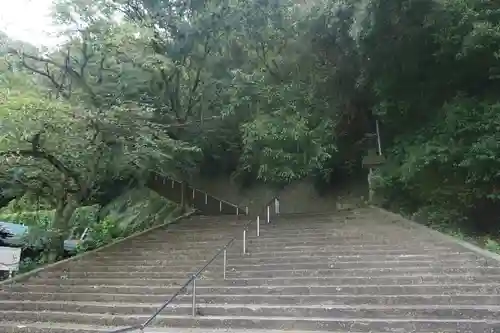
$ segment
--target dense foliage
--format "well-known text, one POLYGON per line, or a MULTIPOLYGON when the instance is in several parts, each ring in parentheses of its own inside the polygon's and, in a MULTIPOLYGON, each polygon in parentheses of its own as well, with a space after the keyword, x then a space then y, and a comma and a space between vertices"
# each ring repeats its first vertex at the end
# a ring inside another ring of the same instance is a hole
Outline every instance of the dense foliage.
POLYGON ((413 213, 424 213, 431 222, 463 224, 482 232, 498 232, 499 200, 500 123, 497 91, 500 83, 500 2, 479 0, 336 0, 309 2, 278 0, 203 0, 181 1, 151 0, 58 0, 53 17, 67 29, 65 43, 54 50, 41 52, 3 37, 0 106, 2 131, 0 135, 2 206, 17 198, 40 202, 56 211, 52 228, 61 236, 69 231, 74 210, 81 205, 104 206, 130 188, 141 186, 153 170, 187 179, 194 175, 226 174, 247 185, 256 181, 284 184, 312 176, 320 189, 325 190, 341 179, 364 176, 361 160, 373 143, 366 135, 375 131, 375 120, 379 120, 383 150, 388 163, 377 171, 377 190, 385 204, 413 213))

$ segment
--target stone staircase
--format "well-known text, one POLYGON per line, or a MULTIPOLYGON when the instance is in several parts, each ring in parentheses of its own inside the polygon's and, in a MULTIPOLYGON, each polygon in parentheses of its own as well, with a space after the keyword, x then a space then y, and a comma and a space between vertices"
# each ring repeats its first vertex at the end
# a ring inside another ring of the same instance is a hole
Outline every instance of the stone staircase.
POLYGON ((126 241, 88 256, 40 272, 29 279, 11 284, 0 285, 0 333, 76 333, 105 332, 122 327, 142 323, 183 284, 187 277, 198 268, 235 234, 239 238, 228 251, 227 281, 223 279, 223 258, 217 259, 197 282, 197 317, 192 317, 190 289, 157 317, 144 332, 241 332, 258 333, 284 331, 293 332, 313 331, 336 332, 500 332, 500 264, 495 259, 391 215, 372 208, 362 208, 351 211, 320 215, 298 215, 275 218, 270 225, 261 225, 261 236, 257 238, 252 223, 247 244, 249 254, 242 256, 241 231, 246 220, 235 216, 211 217, 197 216, 126 241))

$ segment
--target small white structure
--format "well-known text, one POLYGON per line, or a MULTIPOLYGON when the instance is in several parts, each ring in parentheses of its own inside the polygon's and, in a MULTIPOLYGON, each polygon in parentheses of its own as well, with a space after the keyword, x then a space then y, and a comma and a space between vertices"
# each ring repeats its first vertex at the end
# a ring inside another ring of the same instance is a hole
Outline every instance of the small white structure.
POLYGON ((4 247, 0 247, 0 271, 9 271, 9 279, 14 274, 12 273, 19 270, 19 266, 21 255, 21 248, 4 247))

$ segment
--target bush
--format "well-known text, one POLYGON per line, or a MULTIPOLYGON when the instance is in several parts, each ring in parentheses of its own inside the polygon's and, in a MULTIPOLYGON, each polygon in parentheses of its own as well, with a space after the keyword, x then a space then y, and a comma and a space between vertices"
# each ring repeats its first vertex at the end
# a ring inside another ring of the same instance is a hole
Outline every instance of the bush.
POLYGON ((496 235, 500 233, 500 172, 500 138, 498 134, 500 126, 500 103, 481 103, 472 99, 456 99, 439 110, 433 123, 412 135, 401 138, 389 155, 390 163, 379 171, 380 180, 377 184, 377 192, 385 198, 385 205, 398 205, 405 213, 414 214, 424 210, 428 216, 428 221, 435 226, 444 224, 454 228, 461 227, 475 233, 496 235))

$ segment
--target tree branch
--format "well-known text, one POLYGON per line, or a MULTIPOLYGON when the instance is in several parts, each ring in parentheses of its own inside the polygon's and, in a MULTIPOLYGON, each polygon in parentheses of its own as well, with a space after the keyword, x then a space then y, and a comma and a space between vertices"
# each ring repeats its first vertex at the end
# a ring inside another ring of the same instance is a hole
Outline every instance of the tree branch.
POLYGON ((95 93, 90 87, 82 76, 74 69, 70 67, 68 63, 69 61, 69 52, 65 60, 65 64, 63 65, 59 64, 52 59, 44 58, 33 55, 27 54, 23 52, 21 55, 23 58, 27 58, 36 61, 52 65, 68 73, 71 77, 75 79, 79 82, 81 87, 88 93, 94 103, 95 107, 100 107, 100 102, 99 104, 97 96, 95 93))
POLYGON ((55 168, 66 176, 72 179, 75 183, 79 185, 79 174, 73 171, 69 168, 61 161, 51 154, 43 150, 40 145, 40 140, 41 134, 37 133, 31 141, 32 149, 16 150, 12 150, 0 152, 0 156, 5 156, 10 155, 24 157, 31 157, 45 160, 55 168))
POLYGON ((57 82, 57 81, 53 75, 51 74, 47 64, 46 64, 45 68, 45 72, 42 71, 30 66, 25 62, 24 58, 22 58, 22 65, 29 70, 44 77, 48 78, 57 90, 63 97, 68 98, 71 96, 66 92, 63 90, 65 89, 63 84, 57 82))

